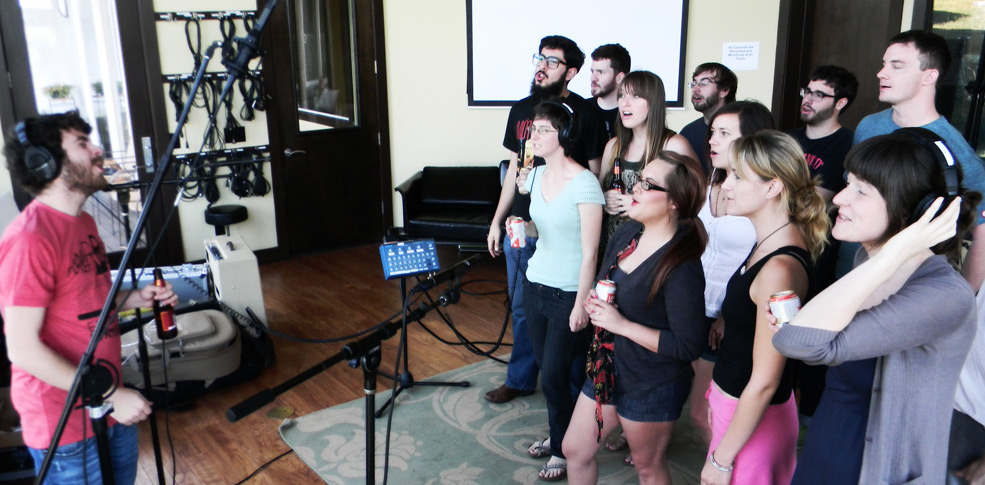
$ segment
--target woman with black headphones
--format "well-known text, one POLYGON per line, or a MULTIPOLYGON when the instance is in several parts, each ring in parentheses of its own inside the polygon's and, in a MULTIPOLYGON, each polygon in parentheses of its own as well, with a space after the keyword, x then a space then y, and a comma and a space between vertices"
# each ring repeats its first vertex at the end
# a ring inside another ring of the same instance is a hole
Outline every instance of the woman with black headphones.
POLYGON ((537 250, 531 258, 524 279, 524 306, 531 343, 541 372, 541 385, 547 405, 550 437, 529 446, 528 455, 537 458, 552 456, 540 473, 541 480, 556 481, 566 477, 566 463, 562 450, 562 443, 574 406, 571 383, 580 386, 585 376, 572 377, 572 364, 576 356, 585 354, 590 336, 587 327, 589 319, 584 307, 594 278, 604 199, 596 177, 570 157, 574 139, 575 114, 567 105, 555 102, 544 102, 534 107, 531 137, 534 154, 545 159, 545 165, 534 168, 524 183, 530 194, 530 215, 539 232, 537 250))
POLYGON ((982 194, 961 189, 961 172, 946 146, 931 132, 918 128, 905 128, 888 135, 872 138, 854 147, 846 158, 847 186, 833 198, 839 213, 831 234, 838 240, 862 243, 852 271, 813 298, 773 338, 774 346, 784 355, 813 364, 830 365, 826 386, 801 452, 792 483, 941 483, 944 479, 951 413, 958 376, 975 332, 976 305, 974 292, 947 260, 959 255, 961 239, 973 222, 973 211, 982 194))

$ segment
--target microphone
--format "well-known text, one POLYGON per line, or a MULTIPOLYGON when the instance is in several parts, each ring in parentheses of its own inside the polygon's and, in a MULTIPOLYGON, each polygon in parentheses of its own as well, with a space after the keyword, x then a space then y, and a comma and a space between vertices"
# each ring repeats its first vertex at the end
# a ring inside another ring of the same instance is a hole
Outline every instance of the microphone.
POLYGON ((238 46, 236 57, 231 59, 225 59, 221 62, 227 69, 230 79, 234 79, 245 75, 248 71, 250 61, 260 55, 259 43, 261 35, 270 17, 272 12, 279 0, 269 0, 259 18, 248 33, 246 37, 238 37, 234 39, 238 46))
POLYGON ((419 283, 412 291, 421 292, 429 290, 447 281, 453 280, 459 282, 467 270, 471 267, 478 264, 478 261, 481 255, 477 254, 459 262, 445 270, 428 277, 419 283))

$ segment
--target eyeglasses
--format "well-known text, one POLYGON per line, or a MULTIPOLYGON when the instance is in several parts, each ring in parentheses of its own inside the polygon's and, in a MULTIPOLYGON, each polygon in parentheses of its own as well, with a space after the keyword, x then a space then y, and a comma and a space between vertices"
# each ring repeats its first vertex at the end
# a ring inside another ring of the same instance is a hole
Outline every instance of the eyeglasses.
POLYGON ((808 88, 804 87, 805 88, 800 88, 799 93, 801 97, 809 97, 815 101, 822 101, 826 98, 835 98, 835 94, 829 94, 819 91, 813 91, 808 88))
POLYGON ((532 56, 533 65, 538 66, 542 62, 546 61, 548 68, 552 69, 556 69, 560 63, 561 64, 567 65, 566 62, 554 56, 546 57, 538 53, 537 53, 532 56))
POLYGON ((706 87, 710 84, 717 84, 717 82, 709 78, 703 78, 698 81, 693 81, 688 83, 688 87, 693 89, 695 86, 706 87))
POLYGON ((535 132, 540 135, 543 136, 549 133, 554 133, 560 131, 555 129, 550 129, 546 126, 542 126, 528 125, 526 130, 529 136, 535 132))
POLYGON ((641 179, 638 183, 642 189, 648 191, 652 191, 667 192, 668 189, 641 179))

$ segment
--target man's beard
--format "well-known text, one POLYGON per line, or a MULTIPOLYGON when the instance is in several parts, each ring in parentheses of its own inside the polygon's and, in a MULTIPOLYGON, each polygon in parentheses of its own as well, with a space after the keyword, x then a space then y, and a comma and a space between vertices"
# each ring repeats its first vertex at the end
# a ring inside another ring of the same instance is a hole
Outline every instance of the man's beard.
POLYGON ((94 175, 91 171, 91 165, 84 167, 70 161, 66 161, 63 165, 62 170, 65 183, 70 189, 77 190, 87 195, 91 195, 96 192, 105 189, 109 185, 105 178, 98 175, 94 175))
POLYGON ((704 98, 700 103, 694 105, 694 109, 699 112, 703 112, 714 106, 718 104, 720 100, 720 94, 717 90, 714 94, 704 98))
POLYGON ((831 118, 834 114, 834 105, 826 109, 819 111, 812 111, 810 115, 806 115, 803 113, 800 114, 801 121, 809 125, 819 123, 827 120, 831 118))
POLYGON ((592 93, 592 97, 601 98, 607 96, 614 91, 615 87, 615 83, 612 83, 606 87, 599 85, 599 93, 592 93))
POLYGON ((560 96, 565 86, 565 80, 562 78, 552 84, 541 86, 536 83, 536 78, 531 82, 530 94, 541 99, 548 99, 560 96))

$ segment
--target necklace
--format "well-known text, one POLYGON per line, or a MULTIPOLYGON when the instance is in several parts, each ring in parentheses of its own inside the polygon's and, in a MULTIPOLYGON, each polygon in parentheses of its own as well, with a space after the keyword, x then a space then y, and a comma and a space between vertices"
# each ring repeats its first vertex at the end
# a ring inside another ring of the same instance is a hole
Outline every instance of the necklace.
POLYGON ((709 193, 710 200, 713 196, 714 208, 713 206, 712 216, 716 218, 719 217, 718 209, 721 196, 721 190, 720 185, 713 185, 709 193), (717 186, 719 190, 717 194, 715 194, 715 189, 717 186))
POLYGON ((740 269, 740 274, 744 274, 746 271, 749 257, 750 258, 754 255, 756 251, 765 241, 792 222, 788 220, 787 222, 780 226, 765 237, 760 241, 755 244, 749 256, 745 262, 740 269))

